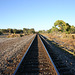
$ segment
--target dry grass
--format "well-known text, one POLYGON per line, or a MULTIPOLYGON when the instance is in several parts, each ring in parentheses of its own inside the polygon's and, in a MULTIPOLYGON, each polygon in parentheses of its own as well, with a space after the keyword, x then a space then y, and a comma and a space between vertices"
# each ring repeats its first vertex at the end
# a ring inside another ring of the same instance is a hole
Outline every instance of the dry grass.
POLYGON ((66 48, 64 49, 70 53, 75 55, 75 34, 71 34, 59 33, 50 33, 48 34, 43 34, 44 36, 48 36, 51 41, 54 41, 54 43, 58 43, 58 45, 59 45, 64 48, 66 48))
POLYGON ((9 38, 20 37, 25 36, 22 34, 10 34, 12 35, 8 35, 7 38, 9 38))

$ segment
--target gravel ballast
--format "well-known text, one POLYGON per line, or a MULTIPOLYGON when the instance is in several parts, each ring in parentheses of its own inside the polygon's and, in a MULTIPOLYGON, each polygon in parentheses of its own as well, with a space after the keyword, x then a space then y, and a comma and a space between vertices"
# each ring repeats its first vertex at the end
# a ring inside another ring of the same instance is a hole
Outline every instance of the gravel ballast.
POLYGON ((0 38, 0 75, 4 75, 4 74, 7 75, 8 74, 8 75, 11 75, 12 74, 11 69, 13 71, 14 69, 11 68, 16 67, 18 62, 19 63, 25 51, 25 49, 24 49, 26 47, 27 50, 27 47, 26 46, 29 44, 29 43, 35 37, 35 34, 34 35, 28 35, 23 37, 17 37, 17 38, 0 38), (4 73, 7 72, 6 74, 4 73), (15 65, 13 66, 13 64, 15 65), (4 72, 4 71, 6 71, 4 72), (10 73, 11 72, 11 74, 10 73), (21 57, 21 58, 20 57, 21 57), (8 71, 8 72, 7 72, 8 71), (10 71, 10 72, 9 71, 10 71))
POLYGON ((49 39, 49 37, 48 36, 44 36, 47 38, 47 39, 45 40, 49 41, 48 42, 52 48, 52 50, 54 53, 54 54, 58 56, 58 59, 61 59, 63 64, 65 64, 70 70, 73 74, 74 75, 75 75, 75 56, 74 56, 71 54, 60 48, 56 45, 55 45, 51 42, 53 41, 47 40, 48 38, 49 39))

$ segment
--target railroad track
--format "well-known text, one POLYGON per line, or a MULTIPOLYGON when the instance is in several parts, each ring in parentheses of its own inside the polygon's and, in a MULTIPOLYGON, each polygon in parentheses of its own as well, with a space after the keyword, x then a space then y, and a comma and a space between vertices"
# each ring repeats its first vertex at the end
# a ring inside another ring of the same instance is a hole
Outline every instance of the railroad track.
POLYGON ((60 74, 61 75, 75 75, 74 72, 70 71, 70 67, 65 65, 67 64, 65 63, 63 63, 63 59, 61 58, 60 60, 59 56, 60 55, 58 55, 53 51, 53 47, 52 46, 47 40, 48 39, 43 36, 41 34, 40 36, 43 42, 49 53, 49 54, 51 57, 58 70, 60 74))
POLYGON ((40 35, 36 35, 35 39, 33 40, 27 51, 23 57, 21 61, 15 71, 13 75, 59 75, 59 73, 57 69, 56 68, 56 67, 53 62, 50 56, 47 51, 47 50, 44 45, 42 41, 39 36, 40 35))

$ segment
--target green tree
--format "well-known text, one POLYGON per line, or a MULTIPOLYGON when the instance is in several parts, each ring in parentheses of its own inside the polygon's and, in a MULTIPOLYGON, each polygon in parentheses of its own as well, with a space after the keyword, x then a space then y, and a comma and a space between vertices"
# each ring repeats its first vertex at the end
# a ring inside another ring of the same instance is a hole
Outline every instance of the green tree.
POLYGON ((71 28, 75 28, 73 24, 71 27, 71 28))
POLYGON ((66 31, 69 31, 71 27, 67 22, 65 27, 66 31))
POLYGON ((35 31, 34 28, 32 28, 28 30, 28 33, 31 34, 33 33, 34 35, 35 31))
POLYGON ((4 33, 8 33, 10 31, 6 29, 1 29, 1 32, 4 33))
POLYGON ((23 29, 24 34, 28 34, 28 30, 30 29, 24 28, 23 29))
POLYGON ((10 28, 6 29, 10 32, 8 33, 11 34, 11 29, 10 28))
POLYGON ((17 31, 17 29, 13 29, 14 35, 17 31))
POLYGON ((50 33, 51 31, 51 29, 47 30, 47 33, 50 33))
POLYGON ((0 36, 2 34, 1 30, 0 32, 0 36))
POLYGON ((68 23, 66 23, 62 20, 57 20, 54 24, 55 28, 57 26, 59 27, 59 31, 60 30, 63 32, 69 32, 71 27, 68 23))
POLYGON ((75 33, 75 28, 73 24, 70 29, 70 33, 75 33))
POLYGON ((63 31, 67 30, 65 29, 66 27, 65 28, 66 24, 63 20, 57 20, 54 24, 55 28, 57 25, 59 28, 59 30, 63 31))
POLYGON ((51 32, 58 32, 59 31, 58 28, 57 29, 54 25, 51 29, 51 32))
POLYGON ((39 30, 38 33, 42 33, 42 30, 39 30))

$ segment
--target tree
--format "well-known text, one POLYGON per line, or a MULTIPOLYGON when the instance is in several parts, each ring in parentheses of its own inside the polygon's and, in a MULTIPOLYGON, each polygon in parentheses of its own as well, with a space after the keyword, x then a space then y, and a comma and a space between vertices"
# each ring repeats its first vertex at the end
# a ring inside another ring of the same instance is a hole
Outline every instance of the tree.
POLYGON ((24 34, 28 34, 28 30, 30 29, 24 28, 23 29, 24 34))
POLYGON ((40 33, 42 33, 42 30, 37 31, 40 33))
POLYGON ((34 28, 29 29, 25 28, 23 28, 24 35, 25 34, 30 34, 35 33, 35 32, 34 28))
POLYGON ((32 28, 28 30, 28 32, 29 34, 34 33, 35 33, 35 32, 34 28, 32 28))
POLYGON ((51 31, 51 29, 47 30, 47 33, 50 33, 51 31))
POLYGON ((59 31, 58 28, 57 28, 53 26, 51 29, 51 32, 58 32, 59 31))
POLYGON ((0 36, 2 34, 1 30, 0 32, 0 36))
POLYGON ((9 31, 9 36, 11 33, 11 29, 10 28, 6 29, 9 31))
POLYGON ((20 33, 18 34, 23 33, 23 30, 20 29, 19 31, 17 28, 16 33, 20 33))
POLYGON ((8 33, 10 31, 6 29, 1 29, 1 32, 4 33, 8 33))
POLYGON ((66 31, 69 31, 71 27, 67 22, 65 27, 66 31))
POLYGON ((59 27, 59 31, 60 30, 63 32, 68 32, 70 30, 71 26, 67 23, 66 23, 62 20, 57 20, 54 24, 55 28, 57 25, 59 27))
POLYGON ((17 31, 17 29, 13 29, 14 35, 17 31))
POLYGON ((55 28, 57 25, 59 28, 59 30, 64 31, 65 31, 65 29, 66 23, 62 20, 57 20, 54 24, 55 28))
POLYGON ((70 33, 75 33, 75 27, 72 25, 70 29, 70 33))
POLYGON ((71 28, 75 28, 73 24, 71 27, 71 28))

